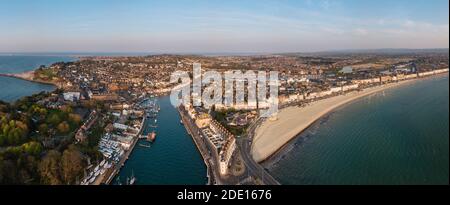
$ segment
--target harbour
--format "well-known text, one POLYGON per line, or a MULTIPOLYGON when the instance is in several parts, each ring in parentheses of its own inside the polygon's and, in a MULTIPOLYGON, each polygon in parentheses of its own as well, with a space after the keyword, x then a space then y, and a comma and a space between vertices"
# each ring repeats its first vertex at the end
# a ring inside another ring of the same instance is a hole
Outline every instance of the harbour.
POLYGON ((183 106, 179 106, 177 109, 179 112, 181 119, 180 123, 181 122, 184 126, 191 137, 203 159, 204 162, 207 169, 207 176, 208 180, 207 184, 209 185, 214 184, 218 184, 220 177, 216 175, 217 172, 214 167, 212 163, 211 156, 211 154, 205 146, 206 144, 205 142, 201 140, 203 138, 197 133, 201 132, 197 129, 196 130, 196 125, 190 120, 186 113, 186 111, 183 106))
MULTIPOLYGON (((143 131, 154 117, 154 123, 157 123, 156 117, 159 111, 159 108, 157 104, 157 99, 152 96, 148 97, 142 96, 142 99, 140 100, 133 106, 134 108, 131 112, 136 114, 136 118, 140 119, 139 125, 135 124, 130 126, 128 119, 123 125, 123 117, 131 118, 132 115, 123 116, 117 113, 112 115, 117 117, 116 122, 111 126, 116 130, 105 133, 99 144, 100 152, 104 155, 105 159, 80 183, 83 185, 88 185, 111 184, 126 162, 138 143, 142 147, 150 148, 151 145, 139 143, 142 139, 143 140, 153 143, 156 136, 155 130, 148 134, 144 134, 143 131), (110 167, 106 165, 112 164, 110 167), (108 162, 104 165, 106 160, 108 162)), ((136 178, 133 172, 131 178, 126 176, 126 183, 119 182, 116 184, 134 185, 136 178)))
POLYGON ((203 185, 208 183, 207 173, 207 169, 194 143, 186 130, 180 122, 181 118, 176 108, 171 105, 169 96, 157 97, 160 109, 159 113, 156 117, 157 124, 155 124, 155 119, 147 118, 146 123, 143 127, 142 136, 147 136, 155 131, 157 140, 153 143, 147 142, 147 137, 143 137, 137 141, 136 145, 130 153, 128 159, 120 170, 110 182, 111 185, 126 184, 125 179, 133 174, 136 178, 136 184, 160 184, 177 185, 182 184, 203 185))

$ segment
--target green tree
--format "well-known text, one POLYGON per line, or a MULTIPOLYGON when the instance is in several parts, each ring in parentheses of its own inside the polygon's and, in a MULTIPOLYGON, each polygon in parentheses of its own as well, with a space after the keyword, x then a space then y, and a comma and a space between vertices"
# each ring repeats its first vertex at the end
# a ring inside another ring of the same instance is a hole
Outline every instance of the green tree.
POLYGON ((58 114, 59 113, 52 113, 48 118, 47 122, 55 127, 60 123, 61 123, 61 119, 58 114))
POLYGON ((29 142, 22 145, 22 148, 25 153, 36 156, 40 154, 42 151, 42 147, 40 143, 33 141, 31 142, 29 142))

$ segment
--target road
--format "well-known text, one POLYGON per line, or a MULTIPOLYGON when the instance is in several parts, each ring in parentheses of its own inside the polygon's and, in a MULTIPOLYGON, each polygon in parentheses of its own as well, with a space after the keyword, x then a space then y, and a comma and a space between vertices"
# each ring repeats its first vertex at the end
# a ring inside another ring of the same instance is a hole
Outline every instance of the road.
POLYGON ((243 160, 247 170, 248 174, 249 175, 260 179, 264 185, 280 185, 280 183, 274 178, 259 164, 255 161, 251 155, 251 146, 252 140, 254 136, 256 128, 262 123, 265 118, 258 118, 247 130, 246 136, 241 137, 237 139, 236 144, 237 142, 237 147, 240 151, 243 160))
POLYGON ((253 159, 251 155, 251 141, 250 139, 245 137, 242 137, 237 140, 237 146, 240 151, 243 160, 249 175, 256 177, 260 179, 264 185, 280 185, 280 183, 268 173, 267 172, 263 167, 254 160, 253 159))

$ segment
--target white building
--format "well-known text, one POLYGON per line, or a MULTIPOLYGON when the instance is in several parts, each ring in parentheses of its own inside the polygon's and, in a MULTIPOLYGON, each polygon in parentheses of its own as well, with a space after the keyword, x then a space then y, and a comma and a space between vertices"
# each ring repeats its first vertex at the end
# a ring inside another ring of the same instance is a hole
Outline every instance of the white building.
POLYGON ((122 130, 127 130, 129 127, 126 125, 118 123, 114 123, 113 126, 114 128, 122 130))
POLYGON ((350 85, 347 85, 342 87, 342 91, 345 91, 343 92, 350 90, 357 89, 359 86, 359 84, 354 84, 350 85))
POLYGON ((63 93, 64 100, 68 101, 72 101, 72 102, 80 100, 80 96, 81 96, 80 92, 67 92, 63 93))
POLYGON ((235 150, 236 146, 235 139, 234 137, 230 137, 225 144, 221 150, 219 154, 220 162, 219 161, 220 170, 220 174, 222 175, 226 175, 228 172, 228 168, 230 161, 231 158, 235 150))

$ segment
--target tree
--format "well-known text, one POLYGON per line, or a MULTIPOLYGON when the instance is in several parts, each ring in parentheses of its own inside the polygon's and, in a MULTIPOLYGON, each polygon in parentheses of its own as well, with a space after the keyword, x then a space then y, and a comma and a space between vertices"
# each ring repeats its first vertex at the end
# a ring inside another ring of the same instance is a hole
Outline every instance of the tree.
POLYGON ((70 129, 70 128, 69 124, 65 121, 63 122, 61 122, 57 127, 58 131, 62 134, 63 134, 67 133, 70 129))
POLYGON ((66 184, 74 184, 76 181, 77 177, 79 177, 83 174, 83 170, 85 166, 85 164, 82 153, 73 145, 69 146, 63 153, 63 155, 61 161, 62 177, 66 184))
POLYGON ((1 124, 0 141, 0 145, 15 145, 19 144, 25 140, 28 132, 28 128, 26 124, 20 121, 11 120, 7 123, 5 122, 1 124))
POLYGON ((42 151, 42 147, 40 143, 32 141, 33 142, 29 142, 22 145, 22 148, 24 152, 31 155, 38 156, 42 151))
POLYGON ((82 120, 80 115, 76 114, 69 114, 69 117, 70 121, 74 122, 75 124, 79 124, 81 121, 82 120))
POLYGON ((39 125, 38 130, 42 135, 45 135, 48 131, 48 125, 46 123, 42 123, 44 124, 39 125))
POLYGON ((66 113, 72 113, 73 111, 72 107, 67 105, 61 107, 61 111, 65 112, 66 113))
POLYGON ((52 113, 49 117, 47 121, 50 124, 54 126, 57 126, 61 121, 61 119, 57 113, 52 113))
POLYGON ((17 168, 14 161, 12 160, 6 159, 2 159, 0 156, 0 183, 3 184, 16 184, 18 183, 17 174, 17 168))
POLYGON ((45 156, 39 164, 39 171, 41 179, 41 182, 45 184, 57 185, 62 184, 60 172, 61 155, 58 151, 54 150, 50 150, 45 156))

